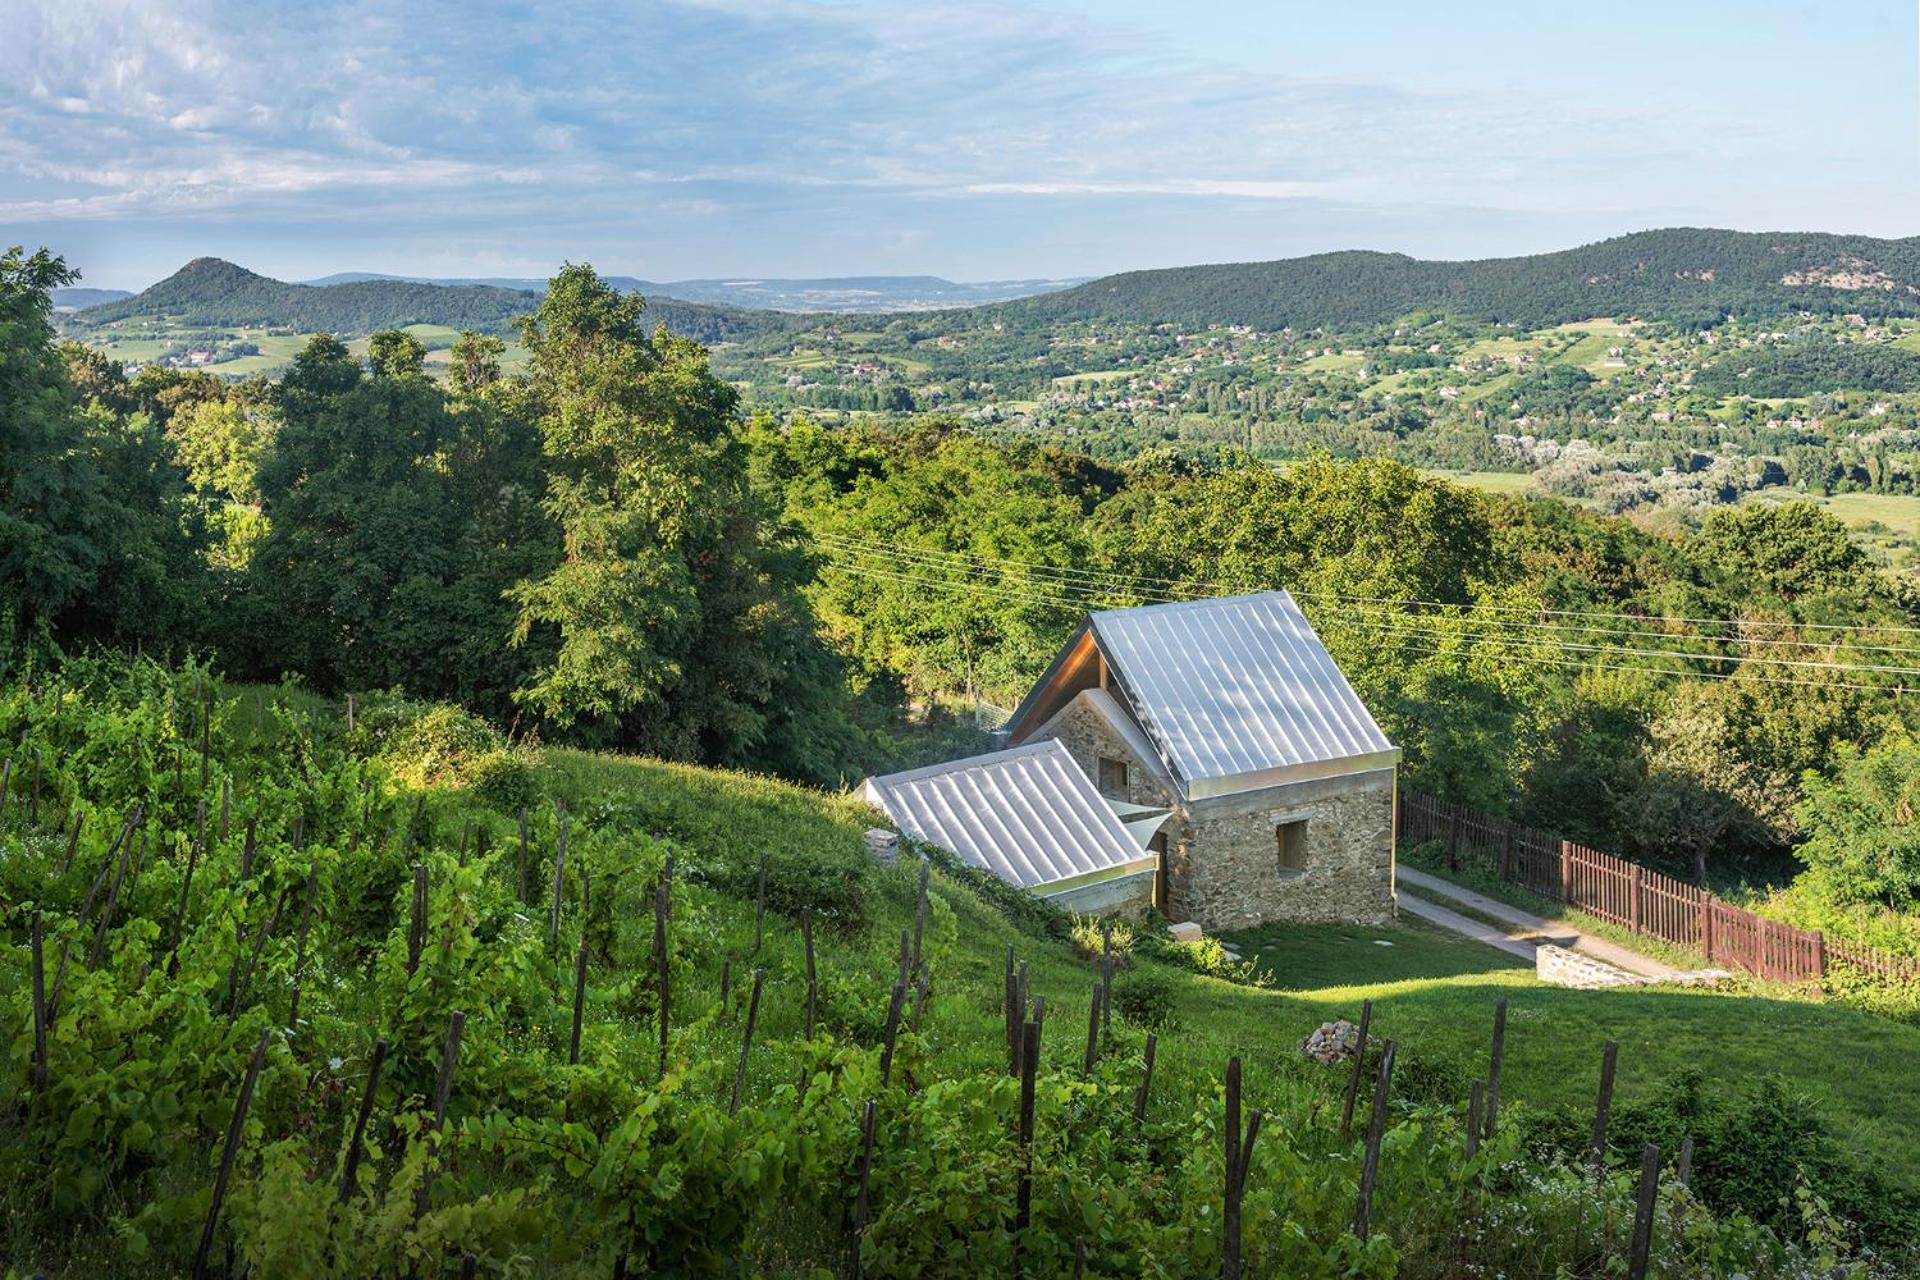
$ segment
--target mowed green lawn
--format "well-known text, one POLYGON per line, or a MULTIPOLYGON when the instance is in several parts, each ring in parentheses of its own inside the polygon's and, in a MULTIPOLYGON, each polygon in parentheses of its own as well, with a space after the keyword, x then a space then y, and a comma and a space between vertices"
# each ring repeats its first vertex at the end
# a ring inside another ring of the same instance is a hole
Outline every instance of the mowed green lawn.
POLYGON ((1544 985, 1506 954, 1408 918, 1390 929, 1271 927, 1231 935, 1244 955, 1272 971, 1284 990, 1266 997, 1275 1006, 1275 1026, 1302 1035, 1323 1018, 1357 1018, 1362 999, 1373 999, 1375 1032, 1421 1050, 1457 1056, 1477 1073, 1485 1071, 1495 1000, 1510 1000, 1502 1096, 1521 1103, 1586 1105, 1596 1090, 1603 1041, 1619 1040, 1617 1097, 1651 1096, 1674 1072, 1697 1065, 1715 1085, 1732 1088, 1773 1072, 1820 1101, 1842 1137, 1908 1183, 1920 1182, 1920 1089, 1912 1072, 1920 1057, 1920 1030, 1828 1003, 1728 990, 1661 988, 1648 990, 1576 991, 1544 985))

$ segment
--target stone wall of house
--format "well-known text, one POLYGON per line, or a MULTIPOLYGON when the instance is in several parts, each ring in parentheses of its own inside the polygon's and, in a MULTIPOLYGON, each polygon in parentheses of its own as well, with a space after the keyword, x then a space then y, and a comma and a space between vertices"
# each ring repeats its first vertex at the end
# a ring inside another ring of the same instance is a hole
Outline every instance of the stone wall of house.
POLYGON ((1083 701, 1075 701, 1062 711, 1048 727, 1044 736, 1060 740, 1097 788, 1099 784, 1098 757, 1122 760, 1128 764, 1128 788, 1123 800, 1154 807, 1169 807, 1177 801, 1159 770, 1158 764, 1142 760, 1100 714, 1083 701))
POLYGON ((1211 932, 1273 921, 1382 924, 1393 919, 1392 872, 1393 771, 1381 771, 1200 802, 1168 823, 1170 916, 1199 922, 1211 932), (1306 820, 1304 869, 1294 872, 1280 867, 1278 829, 1282 823, 1306 820))

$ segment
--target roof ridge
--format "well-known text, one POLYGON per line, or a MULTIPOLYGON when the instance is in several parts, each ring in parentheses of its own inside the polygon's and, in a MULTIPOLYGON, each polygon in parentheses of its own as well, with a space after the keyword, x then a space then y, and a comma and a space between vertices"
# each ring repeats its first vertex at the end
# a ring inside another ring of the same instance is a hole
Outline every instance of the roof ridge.
POLYGON ((1053 746, 1065 752, 1065 747, 1054 739, 1040 739, 1000 750, 970 755, 887 774, 871 776, 868 781, 876 785, 900 782, 907 782, 1045 753, 1053 746))
POLYGON ((1293 598, 1285 588, 1274 588, 1225 596, 1214 596, 1183 600, 1159 602, 1120 608, 1088 611, 1089 618, 1097 618, 1157 611, 1167 612, 1235 605, 1270 597, 1282 597, 1292 604, 1293 598))

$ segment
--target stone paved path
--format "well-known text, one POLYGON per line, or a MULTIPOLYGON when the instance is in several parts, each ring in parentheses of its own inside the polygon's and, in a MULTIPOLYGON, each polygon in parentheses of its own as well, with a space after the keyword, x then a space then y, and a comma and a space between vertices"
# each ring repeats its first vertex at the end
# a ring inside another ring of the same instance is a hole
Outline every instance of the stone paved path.
POLYGON ((1395 869, 1399 882, 1431 897, 1440 897, 1503 923, 1499 929, 1410 893, 1399 895, 1399 906, 1409 913, 1532 961, 1536 943, 1552 943, 1593 957, 1631 973, 1658 978, 1678 977, 1682 971, 1612 941, 1582 931, 1567 922, 1550 920, 1424 872, 1401 865, 1395 869))

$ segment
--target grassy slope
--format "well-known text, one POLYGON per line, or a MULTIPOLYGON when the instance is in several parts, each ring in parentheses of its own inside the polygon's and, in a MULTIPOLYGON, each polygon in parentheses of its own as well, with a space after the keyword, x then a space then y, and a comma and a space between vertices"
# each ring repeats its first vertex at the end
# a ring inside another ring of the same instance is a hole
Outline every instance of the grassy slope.
MULTIPOLYGON (((1504 1098, 1520 1105, 1588 1105, 1604 1038, 1620 1040, 1619 1096, 1642 1096, 1683 1066, 1698 1065, 1721 1087, 1774 1071, 1825 1103, 1840 1131, 1906 1181, 1920 1180, 1920 1115, 1891 1101, 1907 1095, 1908 1065, 1920 1055, 1920 1030, 1831 1005, 1753 994, 1696 991, 1578 992, 1544 986, 1501 953, 1410 921, 1392 929, 1270 927, 1237 935, 1244 952, 1275 972, 1281 988, 1265 992, 1168 969, 1179 995, 1178 1025, 1163 1033, 1156 1080, 1183 1093, 1217 1077, 1229 1053, 1243 1056, 1250 1098, 1300 1087, 1299 1040, 1323 1019, 1357 1016, 1361 999, 1375 1000, 1375 1027, 1418 1051, 1482 1069, 1494 999, 1511 1000, 1504 1098)), ((547 784, 579 810, 596 797, 616 796, 646 812, 649 826, 693 852, 804 846, 843 851, 873 819, 860 805, 772 781, 637 760, 553 750, 547 784)), ((1049 1056, 1077 1061, 1083 1041, 1092 971, 1065 947, 1024 935, 965 888, 938 876, 929 942, 936 982, 926 1028, 941 1075, 991 1068, 1001 1061, 999 995, 1004 949, 1011 942, 1032 967, 1032 989, 1047 996, 1049 1056)), ((913 872, 902 868, 873 877, 867 945, 823 944, 823 966, 869 991, 883 992, 891 981, 890 943, 911 920, 913 872)), ((798 930, 770 915, 765 959, 770 972, 761 1025, 771 1038, 791 1035, 801 1014, 798 930)), ((752 902, 715 895, 708 905, 726 921, 724 951, 751 951, 752 902)), ((717 997, 721 954, 715 953, 700 974, 707 1001, 717 997)), ((757 1062, 768 1086, 790 1068, 770 1054, 757 1062)), ((1116 1053, 1138 1046, 1132 1035, 1116 1053)))

